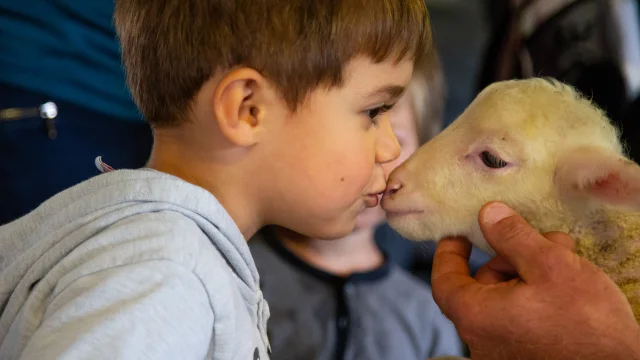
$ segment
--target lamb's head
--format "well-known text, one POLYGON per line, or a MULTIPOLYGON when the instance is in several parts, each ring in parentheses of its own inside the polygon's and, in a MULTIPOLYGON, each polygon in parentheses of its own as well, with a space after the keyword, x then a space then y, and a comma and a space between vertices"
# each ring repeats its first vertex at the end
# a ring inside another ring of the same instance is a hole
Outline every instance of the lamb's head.
POLYGON ((607 207, 639 208, 640 204, 640 168, 624 156, 617 132, 603 112, 568 86, 552 79, 535 78, 494 83, 482 91, 460 117, 429 142, 424 145, 390 175, 387 191, 382 201, 390 225, 406 237, 415 240, 435 240, 452 235, 465 236, 482 249, 493 255, 480 231, 477 218, 480 208, 489 201, 497 200, 505 202, 521 214, 541 232, 554 230, 567 231, 567 226, 588 215, 607 207))

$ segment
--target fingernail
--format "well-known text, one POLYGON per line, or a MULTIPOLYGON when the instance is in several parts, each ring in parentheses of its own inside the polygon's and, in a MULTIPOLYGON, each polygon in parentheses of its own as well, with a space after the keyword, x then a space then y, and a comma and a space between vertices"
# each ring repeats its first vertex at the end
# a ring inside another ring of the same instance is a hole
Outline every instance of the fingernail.
POLYGON ((484 213, 484 217, 483 221, 485 224, 492 225, 507 217, 515 214, 514 211, 504 204, 500 203, 493 203, 487 207, 484 213))

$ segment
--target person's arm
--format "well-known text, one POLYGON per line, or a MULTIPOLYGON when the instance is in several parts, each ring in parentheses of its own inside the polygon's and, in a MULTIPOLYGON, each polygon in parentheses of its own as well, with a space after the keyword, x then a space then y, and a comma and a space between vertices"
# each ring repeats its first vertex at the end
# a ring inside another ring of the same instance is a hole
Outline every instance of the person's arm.
POLYGON ((472 247, 465 239, 449 238, 441 240, 435 254, 432 277, 434 298, 446 316, 453 321, 461 337, 469 346, 473 360, 516 359, 593 360, 608 359, 640 359, 640 327, 635 320, 628 301, 609 277, 593 264, 573 252, 573 240, 564 233, 539 234, 521 217, 503 204, 491 203, 481 209, 479 219, 483 234, 498 256, 481 268, 473 279, 469 274, 468 258, 472 247))
POLYGON ((74 281, 56 294, 45 311, 42 323, 28 342, 21 358, 25 360, 58 359, 204 359, 211 341, 213 326, 213 314, 207 294, 199 279, 191 272, 178 264, 167 260, 155 260, 111 268, 86 275, 74 281))

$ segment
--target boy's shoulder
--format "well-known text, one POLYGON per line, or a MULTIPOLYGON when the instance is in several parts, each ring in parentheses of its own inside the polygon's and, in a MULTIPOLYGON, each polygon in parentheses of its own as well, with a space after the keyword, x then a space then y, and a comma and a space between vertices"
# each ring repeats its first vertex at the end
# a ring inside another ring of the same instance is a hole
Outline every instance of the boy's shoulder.
MULTIPOLYGON (((46 275, 34 285, 29 298, 35 299, 27 310, 16 315, 14 322, 42 321, 41 314, 46 313, 47 330, 73 338, 82 326, 91 328, 91 335, 111 339, 91 350, 82 348, 80 343, 72 343, 70 351, 80 351, 80 357, 92 357, 101 352, 110 352, 106 347, 111 343, 126 355, 133 357, 148 356, 162 358, 201 358, 227 351, 224 347, 210 347, 214 343, 233 343, 236 350, 248 356, 267 338, 252 337, 254 341, 245 340, 242 346, 235 340, 241 333, 256 334, 262 326, 255 323, 252 316, 264 305, 254 296, 245 297, 246 284, 235 275, 235 269, 196 223, 182 214, 170 211, 160 211, 134 215, 116 222, 84 241, 58 262, 46 275), (116 340, 115 333, 130 332, 127 336, 137 342, 133 347, 116 340), (213 327, 226 330, 212 332, 213 327), (105 315, 96 317, 93 312, 105 315)), ((40 338, 41 330, 8 334, 7 340, 19 336, 29 338, 29 347, 8 349, 17 353, 36 354, 53 351, 45 340, 40 338)), ((257 322, 266 321, 262 313, 257 322)))
POLYGON ((224 354, 230 349, 224 346, 212 348, 210 342, 226 344, 248 358, 260 347, 260 354, 266 354, 266 321, 268 313, 257 284, 257 273, 244 238, 229 216, 215 198, 203 190, 179 180, 154 172, 119 171, 97 177, 62 193, 19 221, 2 228, 0 239, 11 256, 0 257, 0 301, 3 319, 9 320, 0 325, 0 358, 13 358, 12 354, 27 352, 38 354, 53 351, 78 351, 78 357, 95 358, 96 354, 109 353, 111 345, 131 357, 178 358, 204 358, 207 351, 224 354), (69 348, 50 348, 61 344, 45 341, 55 333, 76 340, 67 344, 69 348), (85 349, 80 342, 87 337, 97 340, 95 349, 85 349), (254 334, 253 341, 237 342, 238 334, 254 334), (47 329, 24 325, 43 323, 46 314, 47 329), (28 339, 31 348, 24 349, 25 343, 14 339, 28 339), (86 335, 75 334, 87 328, 93 329, 86 335), (214 327, 226 330, 211 333, 214 327), (127 342, 119 335, 127 332, 127 342))
MULTIPOLYGON (((254 267, 252 263, 244 261, 242 254, 229 250, 234 248, 233 239, 226 239, 223 235, 216 236, 205 230, 194 220, 178 212, 165 210, 134 215, 118 221, 86 240, 65 257, 58 267, 66 265, 67 269, 59 269, 67 274, 57 282, 57 288, 63 288, 68 284, 89 275, 116 268, 137 267, 153 268, 160 265, 159 277, 179 275, 183 278, 190 278, 198 289, 193 290, 207 297, 210 308, 215 312, 228 305, 229 299, 245 303, 243 288, 252 288, 251 276, 237 276, 254 267)), ((219 315, 215 322, 223 321, 224 316, 219 315)))
POLYGON ((128 217, 114 223, 85 241, 66 257, 66 261, 72 262, 76 259, 84 264, 77 264, 74 268, 85 271, 97 271, 112 267, 159 260, 171 262, 192 272, 197 273, 204 257, 212 265, 227 266, 223 258, 213 245, 211 240, 194 221, 177 212, 171 211, 158 211, 138 214, 128 217))

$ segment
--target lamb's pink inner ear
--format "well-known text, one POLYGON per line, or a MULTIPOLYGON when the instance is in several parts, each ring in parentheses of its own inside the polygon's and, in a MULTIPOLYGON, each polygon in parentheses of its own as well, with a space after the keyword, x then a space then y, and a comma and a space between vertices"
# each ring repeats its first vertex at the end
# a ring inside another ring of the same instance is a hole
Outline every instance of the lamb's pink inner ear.
POLYGON ((561 196, 567 196, 574 199, 591 200, 607 205, 629 207, 635 209, 640 209, 640 166, 615 153, 608 153, 604 150, 593 148, 581 148, 566 154, 560 158, 556 169, 554 180, 559 189, 561 196))

